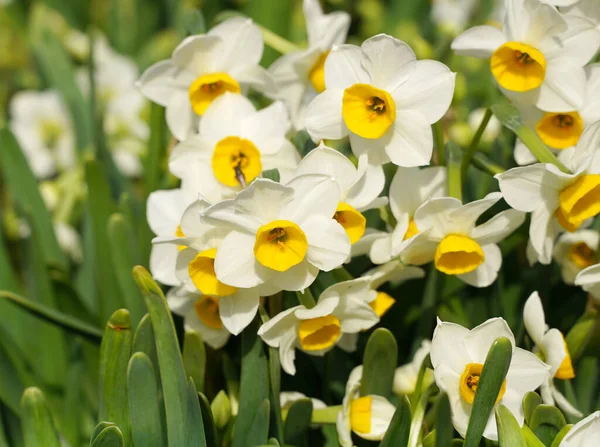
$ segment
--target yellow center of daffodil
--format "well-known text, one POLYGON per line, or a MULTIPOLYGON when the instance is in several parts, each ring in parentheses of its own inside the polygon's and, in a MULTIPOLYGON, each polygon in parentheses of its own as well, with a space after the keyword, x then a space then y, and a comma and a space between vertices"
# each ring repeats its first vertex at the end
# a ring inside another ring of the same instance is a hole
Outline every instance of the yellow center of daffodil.
POLYGON ((198 115, 203 115, 212 102, 219 96, 226 92, 241 93, 241 88, 237 81, 227 74, 228 73, 220 73, 204 74, 197 78, 189 87, 189 98, 194 112, 198 115))
POLYGON ((406 240, 411 238, 419 233, 418 227, 417 226, 413 218, 410 218, 408 227, 404 236, 403 240, 406 240))
POLYGON ((256 239, 254 247, 254 253, 255 257, 262 265, 277 271, 282 272, 302 262, 305 257, 308 246, 306 235, 299 226, 290 221, 284 220, 275 220, 259 228, 256 234, 256 239))
POLYGON ((366 396, 352 400, 350 407, 350 422, 351 430, 357 433, 361 433, 365 434, 370 433, 371 427, 372 397, 366 396))
POLYGON ((297 329, 299 342, 303 350, 310 351, 318 351, 329 348, 334 345, 341 335, 341 324, 339 319, 331 314, 325 316, 301 321, 297 329))
POLYGON ((212 166, 214 174, 218 181, 229 187, 244 186, 259 176, 262 171, 261 156, 259 151, 253 143, 249 140, 234 136, 230 136, 219 141, 215 146, 212 158, 212 166))
POLYGON ((343 95, 342 104, 342 114, 345 124, 351 132, 364 138, 375 139, 382 137, 393 124, 396 118, 396 109, 394 101, 389 93, 372 85, 359 83, 346 88, 343 95))
POLYGON ((377 295, 375 299, 368 304, 375 312, 379 317, 383 316, 395 302, 395 299, 385 292, 377 291, 377 295))
POLYGON ((581 175, 572 183, 563 189, 559 196, 559 207, 556 211, 555 215, 561 225, 568 231, 572 232, 576 230, 585 220, 593 217, 600 213, 600 175, 596 174, 581 175))
POLYGON ((450 234, 443 239, 438 245, 436 250, 434 259, 436 269, 449 275, 458 275, 471 272, 484 262, 485 256, 481 246, 474 240, 466 236, 457 234, 450 234))
MULTIPOLYGON (((477 363, 468 363, 460 378, 459 386, 460 394, 463 400, 469 404, 473 404, 478 385, 483 368, 483 364, 477 363)), ((503 380, 496 402, 497 403, 501 400, 506 390, 506 379, 503 380)))
POLYGON ((493 53, 490 61, 490 65, 492 73, 499 85, 510 91, 523 92, 537 88, 543 83, 546 71, 546 60, 543 54, 535 48, 526 44, 515 42, 508 42, 501 46, 493 53))
POLYGON ((359 240, 364 234, 366 227, 366 218, 354 208, 346 203, 340 202, 333 217, 345 230, 350 240, 350 243, 353 244, 359 240))
POLYGON ((190 277, 196 288, 206 295, 227 296, 234 294, 238 288, 224 284, 217 279, 215 272, 214 265, 217 249, 212 248, 198 253, 188 265, 188 272, 190 277))
POLYGON ((545 144, 553 148, 562 150, 570 147, 576 145, 583 131, 584 125, 583 120, 577 112, 567 112, 565 113, 545 113, 544 115, 536 125, 536 130, 539 136, 545 144))
MULTIPOLYGON (((182 230, 180 226, 178 224, 175 235, 177 237, 185 237, 185 235, 182 230)), ((179 251, 182 251, 187 248, 185 245, 179 245, 177 246, 179 251)))
POLYGON ((217 297, 209 296, 202 296, 194 305, 196 313, 201 322, 207 326, 214 329, 222 329, 223 325, 219 313, 219 303, 217 297))
POLYGON ((556 372, 554 377, 558 379, 564 380, 571 379, 575 378, 575 373, 572 364, 572 362, 568 348, 565 340, 561 332, 561 336, 564 344, 566 355, 561 364, 559 368, 556 372))
POLYGON ((330 52, 331 51, 327 51, 320 56, 311 69, 309 74, 309 78, 312 84, 314 89, 319 93, 323 92, 326 88, 325 83, 324 68, 325 62, 330 52))
POLYGON ((569 249, 568 257, 578 268, 583 269, 588 267, 594 264, 595 260, 595 251, 589 247, 585 242, 581 242, 570 245, 572 246, 569 249))

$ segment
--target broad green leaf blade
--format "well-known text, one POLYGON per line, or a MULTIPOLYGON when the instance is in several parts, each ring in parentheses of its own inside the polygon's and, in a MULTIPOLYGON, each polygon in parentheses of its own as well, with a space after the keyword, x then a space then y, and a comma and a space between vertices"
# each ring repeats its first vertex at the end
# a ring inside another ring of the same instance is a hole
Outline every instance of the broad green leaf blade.
POLYGON ((392 390, 394 375, 397 363, 397 344, 395 339, 391 332, 384 328, 377 328, 371 335, 368 340, 363 357, 363 372, 361 384, 360 393, 363 396, 375 394, 388 398, 391 394, 392 390))
POLYGON ((527 447, 545 447, 544 443, 541 442, 526 424, 521 428, 521 430, 523 435, 525 439, 527 447))
POLYGON ((204 427, 204 434, 207 447, 218 447, 218 439, 219 439, 216 425, 214 420, 212 411, 212 407, 207 398, 204 394, 198 392, 198 396, 202 415, 202 419, 204 427))
POLYGON ((281 371, 279 352, 278 348, 268 347, 269 357, 269 369, 271 405, 271 434, 276 436, 277 439, 284 440, 284 424, 282 418, 282 414, 280 402, 280 393, 281 371))
MULTIPOLYGON (((20 413, 21 399, 24 389, 23 381, 19 374, 17 367, 13 362, 10 350, 5 347, 5 342, 11 341, 3 337, 3 339, 0 343, 0 401, 16 414, 20 413)), ((5 334, 0 334, 0 336, 5 334)))
POLYGON ((257 317, 242 333, 242 359, 239 409, 233 432, 232 447, 245 447, 249 445, 259 445, 267 442, 269 414, 266 418, 267 432, 264 436, 264 440, 249 444, 248 435, 250 431, 256 429, 259 433, 264 427, 254 427, 255 421, 265 422, 257 414, 269 398, 267 362, 262 341, 257 334, 259 322, 257 317))
POLYGON ((191 377, 194 382, 196 389, 200 392, 204 392, 204 383, 206 364, 206 350, 202 339, 200 335, 197 331, 186 329, 184 337, 183 352, 183 361, 186 377, 191 377))
POLYGON ((90 447, 123 447, 125 444, 123 435, 120 429, 117 426, 113 425, 106 428, 100 432, 93 442, 90 447))
POLYGON ((573 428, 573 424, 566 424, 560 431, 555 438, 551 445, 551 447, 560 447, 561 442, 568 432, 573 428))
POLYGON ((204 430, 204 425, 202 412, 201 410, 199 396, 196 390, 193 380, 190 378, 188 381, 188 395, 187 418, 187 423, 185 427, 187 441, 186 445, 202 447, 206 447, 207 445, 204 430))
POLYGON ((470 418, 464 443, 465 447, 474 447, 478 446, 488 420, 500 391, 501 387, 509 368, 512 356, 512 346, 511 341, 504 337, 499 337, 492 345, 487 355, 478 385, 474 400, 470 418))
POLYGON ((539 440, 546 445, 550 445, 560 431, 566 425, 566 421, 562 413, 555 406, 544 404, 540 404, 534 409, 529 426, 539 440))
POLYGON ((127 372, 132 344, 132 335, 130 315, 126 309, 122 309, 115 312, 108 321, 101 346, 100 361, 100 387, 101 391, 100 418, 113 422, 121 428, 124 439, 129 440, 130 436, 129 427, 129 409, 127 379, 127 372))
POLYGON ((389 427, 379 447, 393 447, 403 445, 408 445, 408 441, 410 432, 411 419, 412 415, 410 402, 406 396, 401 399, 395 412, 389 427))
POLYGON ((305 439, 305 435, 310 426, 312 415, 313 406, 311 400, 307 398, 303 399, 300 399, 294 402, 289 409, 284 424, 284 441, 286 444, 299 445, 304 445, 306 441, 305 439))
POLYGON ((133 442, 135 446, 156 447, 164 447, 166 443, 166 435, 163 431, 163 425, 161 421, 161 413, 159 405, 163 405, 159 394, 158 381, 155 370, 149 357, 141 352, 136 352, 131 356, 127 372, 127 379, 129 406, 133 442))
POLYGON ((535 392, 531 391, 526 393, 523 399, 522 405, 524 410, 525 422, 528 425, 530 425, 532 416, 534 411, 539 405, 543 403, 542 398, 535 392))
POLYGON ((498 433, 499 447, 526 447, 526 442, 522 434, 520 425, 507 407, 500 403, 495 409, 496 422, 498 433))
POLYGON ((129 55, 133 55, 137 48, 137 44, 139 21, 138 13, 142 3, 138 0, 111 0, 109 10, 108 36, 114 49, 123 54, 129 55))
MULTIPOLYGON (((268 440, 269 425, 270 419, 270 403, 268 399, 265 399, 257 408, 254 418, 249 426, 249 430, 246 434, 246 446, 250 446, 266 444, 268 440)), ((239 415, 236 424, 240 422, 239 415)))
POLYGON ((149 314, 145 314, 140 321, 135 333, 133 343, 133 352, 141 352, 146 354, 150 359, 154 367, 158 369, 158 364, 155 341, 155 337, 151 318, 149 314))
POLYGON ((146 269, 137 265, 133 270, 134 278, 144 297, 151 318, 155 336, 156 347, 163 393, 167 426, 168 447, 174 447, 186 445, 185 431, 181 429, 182 421, 187 421, 188 395, 188 386, 186 381, 182 359, 172 317, 163 293, 146 269))
POLYGON ((37 388, 33 387, 25 389, 21 403, 22 427, 24 442, 24 447, 60 447, 59 437, 53 422, 51 414, 46 400, 43 393, 37 388))
POLYGON ((436 447, 445 447, 451 443, 454 430, 452 420, 452 416, 450 404, 448 396, 446 393, 442 393, 439 398, 436 420, 436 447))
MULTIPOLYGON (((576 361, 585 351, 597 327, 600 326, 600 315, 596 310, 591 310, 582 315, 568 333, 565 338, 570 356, 571 354, 572 361, 576 361)), ((595 353, 589 352, 593 355, 595 353)))

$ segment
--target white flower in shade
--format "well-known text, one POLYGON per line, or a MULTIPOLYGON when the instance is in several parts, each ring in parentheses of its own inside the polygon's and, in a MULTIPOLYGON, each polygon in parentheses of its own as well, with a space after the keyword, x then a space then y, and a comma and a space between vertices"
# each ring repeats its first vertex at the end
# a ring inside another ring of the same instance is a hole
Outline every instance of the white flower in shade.
POLYGON ((365 41, 362 46, 342 45, 335 47, 328 56, 325 65, 325 80, 326 90, 317 96, 308 106, 305 117, 306 129, 315 143, 323 139, 339 139, 349 136, 353 152, 358 156, 368 152, 370 163, 381 164, 391 161, 396 165, 408 167, 430 164, 433 146, 431 124, 437 122, 448 110, 453 95, 455 75, 442 63, 430 60, 417 61, 414 52, 406 43, 387 35, 380 34, 365 41))
POLYGON ((551 367, 545 380, 541 386, 541 395, 545 403, 551 405, 557 404, 562 410, 571 415, 581 417, 581 413, 569 403, 567 399, 557 390, 553 383, 554 378, 563 380, 575 378, 575 374, 566 342, 562 333, 556 328, 549 329, 546 323, 543 307, 538 292, 533 292, 525 303, 523 314, 525 327, 530 337, 536 346, 536 350, 545 363, 551 367))
MULTIPOLYGON (((558 113, 552 112, 544 112, 532 105, 516 103, 520 110, 524 123, 536 131, 541 140, 556 153, 576 145, 584 129, 600 119, 600 104, 595 100, 600 94, 600 64, 593 64, 585 67, 586 79, 584 98, 582 106, 576 110, 558 113)), ((521 166, 537 162, 535 157, 523 142, 517 138, 514 155, 516 162, 521 166)))
POLYGON ((443 29, 454 35, 464 30, 466 26, 469 22, 477 4, 477 0, 432 0, 431 17, 434 23, 443 29))
MULTIPOLYGON (((343 401, 342 408, 337 417, 336 426, 339 442, 342 447, 353 447, 351 433, 353 432, 361 438, 373 441, 379 441, 383 438, 390 424, 396 409, 386 398, 376 395, 359 396, 358 390, 360 386, 360 382, 351 382, 352 377, 348 381, 346 388, 346 393, 343 401)), ((360 374, 362 377, 362 370, 360 374)))
POLYGON ((332 218, 339 202, 340 193, 338 183, 329 177, 318 175, 303 175, 295 178, 285 186, 267 179, 257 179, 233 199, 223 201, 215 204, 202 213, 203 222, 231 230, 219 247, 215 261, 215 270, 218 279, 225 284, 241 288, 261 287, 261 295, 270 295, 281 290, 303 290, 313 282, 320 270, 329 271, 340 266, 350 253, 350 242, 343 227, 332 218))
POLYGON ((350 23, 350 15, 342 11, 338 11, 328 14, 324 14, 318 0, 304 0, 303 5, 308 41, 308 49, 293 51, 282 56, 269 67, 269 71, 272 75, 278 87, 278 93, 276 97, 284 101, 288 107, 294 126, 298 129, 303 128, 303 117, 307 104, 317 93, 321 93, 325 88, 324 63, 333 46, 341 44, 345 42, 350 23))
POLYGON ((558 239, 554 248, 553 255, 554 260, 561 266, 562 279, 566 284, 573 285, 577 274, 584 269, 594 264, 596 252, 599 248, 600 234, 594 230, 580 230, 573 233, 564 233, 558 239))
POLYGON ((144 95, 152 101, 166 107, 166 119, 170 130, 177 139, 184 140, 197 129, 197 123, 214 99, 226 92, 243 93, 249 86, 265 92, 274 93, 274 81, 269 73, 258 65, 263 53, 263 39, 260 29, 249 19, 236 17, 217 25, 204 35, 189 36, 175 49, 170 59, 156 63, 146 70, 138 81, 138 85, 144 95))
POLYGON ((327 407, 326 403, 316 398, 310 398, 305 395, 301 393, 297 392, 282 391, 280 394, 280 405, 282 410, 288 410, 296 401, 304 399, 309 399, 312 401, 313 409, 323 409, 327 407))
POLYGON ((600 122, 597 122, 584 131, 576 147, 563 150, 559 158, 573 174, 561 172, 555 165, 541 163, 525 167, 514 168, 496 176, 504 198, 509 205, 518 210, 532 213, 529 235, 532 247, 541 263, 546 264, 551 263, 554 242, 559 232, 564 230, 572 232, 578 229, 584 222, 600 213, 600 140, 600 122))
POLYGON ((457 54, 482 58, 490 58, 490 69, 497 83, 505 90, 527 95, 528 100, 541 109, 550 112, 561 112, 579 109, 583 103, 585 84, 585 73, 583 68, 593 57, 600 45, 600 34, 592 21, 577 17, 564 17, 552 6, 543 3, 539 0, 506 0, 506 10, 502 30, 491 26, 477 26, 466 31, 456 38, 452 44, 452 48, 457 54))
MULTIPOLYGON (((415 391, 418 379, 419 372, 425 358, 430 354, 431 344, 430 340, 423 340, 420 347, 415 353, 412 361, 397 368, 395 372, 393 384, 393 392, 397 395, 407 395, 411 394, 415 391)), ((423 389, 427 388, 434 381, 433 372, 431 369, 427 368, 424 375, 423 382, 423 389)))
POLYGON ((12 99, 10 105, 11 120, 9 125, 20 145, 34 174, 38 178, 48 178, 63 170, 73 167, 76 162, 74 133, 68 112, 60 96, 54 91, 23 91, 15 94, 12 99))
POLYGON ((83 259, 83 254, 81 242, 81 239, 78 232, 69 224, 62 222, 56 222, 54 225, 55 234, 60 247, 75 263, 81 263, 83 259))
POLYGON ((426 228, 417 228, 414 218, 416 210, 430 198, 446 196, 447 192, 447 175, 445 167, 430 167, 425 169, 413 168, 398 168, 390 184, 389 195, 390 207, 396 222, 396 227, 389 233, 382 232, 372 238, 375 239, 370 247, 369 254, 371 261, 376 264, 385 263, 398 256, 406 245, 407 241, 426 228))
POLYGON ((263 171, 278 168, 282 179, 288 179, 298 163, 299 156, 295 147, 285 136, 290 124, 284 105, 278 101, 258 112, 251 101, 241 95, 225 93, 211 103, 199 125, 199 133, 190 137, 176 146, 170 158, 169 165, 170 171, 179 177, 195 183, 198 192, 204 197, 212 202, 233 197, 245 186, 261 175, 263 171))
POLYGON ((476 225, 477 219, 503 196, 499 193, 490 193, 483 199, 463 205, 459 200, 447 197, 430 199, 416 211, 414 219, 417 228, 426 228, 409 241, 401 256, 403 263, 420 265, 433 261, 436 269, 449 275, 455 275, 466 283, 475 287, 486 287, 492 284, 496 279, 502 263, 502 255, 497 244, 509 235, 524 222, 525 214, 514 210, 507 210, 499 213, 481 225, 476 225))
POLYGON ((190 292, 182 288, 178 287, 170 290, 166 296, 169 307, 174 314, 181 316, 184 320, 184 328, 187 330, 193 330, 198 332, 204 342, 214 349, 220 349, 226 344, 230 336, 230 334, 223 324, 220 315, 221 307, 217 298, 210 296, 190 292))
MULTIPOLYGON (((496 403, 505 405, 511 412, 519 424, 523 426, 524 418, 522 401, 525 394, 538 388, 546 378, 550 367, 529 351, 516 347, 514 337, 505 320, 501 318, 493 318, 470 330, 459 325, 439 320, 433 336, 430 355, 436 383, 439 388, 448 394, 452 412, 453 425, 461 436, 465 436, 479 379, 489 350, 496 339, 503 337, 509 339, 513 347, 511 363, 506 377, 501 387, 496 403)), ((494 411, 492 410, 483 434, 485 438, 496 441, 498 437, 494 411)))
POLYGON ((302 160, 294 172, 294 176, 313 174, 321 174, 330 176, 338 183, 341 193, 340 199, 336 211, 332 217, 343 226, 352 244, 359 242, 366 230, 366 219, 361 212, 374 208, 386 205, 387 199, 379 196, 385 185, 385 176, 381 165, 370 165, 366 153, 358 159, 358 168, 345 156, 336 150, 326 146, 322 142, 318 147, 309 152, 302 160))
POLYGON ((562 440, 558 447, 595 447, 600 445, 600 411, 596 411, 574 425, 562 440))
POLYGON ((583 270, 579 273, 575 279, 575 285, 582 287, 584 291, 588 292, 596 301, 596 303, 600 303, 600 264, 596 264, 583 270))
POLYGON ((294 362, 295 358, 295 349, 300 349, 310 355, 321 356, 333 348, 336 344, 344 349, 339 343, 343 335, 356 333, 368 329, 377 323, 379 319, 371 307, 359 298, 364 294, 368 293, 369 283, 367 279, 360 279, 342 282, 329 286, 320 296, 315 306, 309 309, 302 305, 296 306, 281 312, 259 328, 258 334, 266 344, 279 350, 282 369, 293 376, 296 371, 294 362))

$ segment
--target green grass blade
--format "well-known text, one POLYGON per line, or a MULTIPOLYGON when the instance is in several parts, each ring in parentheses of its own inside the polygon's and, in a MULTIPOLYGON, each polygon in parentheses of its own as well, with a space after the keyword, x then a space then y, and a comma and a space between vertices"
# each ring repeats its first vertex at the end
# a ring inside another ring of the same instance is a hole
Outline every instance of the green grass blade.
POLYGON ((450 404, 448 396, 446 393, 442 393, 439 398, 437 410, 436 423, 436 447, 442 447, 450 445, 454 431, 452 420, 452 416, 450 404))
POLYGON ((38 388, 32 387, 25 390, 21 403, 22 424, 22 428, 24 440, 24 447, 60 447, 60 441, 44 394, 38 388))
POLYGON ((527 445, 519 424, 513 415, 507 407, 501 404, 496 407, 495 411, 499 445, 501 447, 526 447, 527 445))
POLYGON ((188 381, 188 396, 187 419, 187 424, 185 425, 186 437, 186 445, 201 447, 206 447, 207 445, 205 437, 203 417, 200 404, 199 396, 196 390, 193 380, 190 378, 188 381))
POLYGON ((202 415, 202 419, 204 428, 204 434, 207 447, 218 447, 218 434, 212 411, 212 407, 207 398, 203 393, 198 393, 198 396, 202 415))
POLYGON ((0 400, 16 414, 18 414, 20 410, 20 402, 24 389, 24 385, 19 375, 19 372, 16 366, 12 361, 10 353, 5 347, 3 342, 0 342, 0 400))
POLYGON ((204 392, 204 386, 206 363, 206 350, 202 339, 199 333, 193 330, 186 330, 184 335, 183 354, 183 361, 186 377, 191 377, 194 382, 196 389, 200 392, 204 392))
POLYGON ((387 398, 391 395, 394 375, 397 363, 397 344, 393 335, 389 330, 382 328, 377 328, 371 335, 368 340, 363 357, 363 371, 360 392, 362 396, 376 394, 387 398))
POLYGON ((401 399, 395 412, 389 427, 379 447, 391 447, 403 445, 408 445, 408 441, 410 432, 411 420, 412 415, 411 412, 411 404, 406 396, 401 399))

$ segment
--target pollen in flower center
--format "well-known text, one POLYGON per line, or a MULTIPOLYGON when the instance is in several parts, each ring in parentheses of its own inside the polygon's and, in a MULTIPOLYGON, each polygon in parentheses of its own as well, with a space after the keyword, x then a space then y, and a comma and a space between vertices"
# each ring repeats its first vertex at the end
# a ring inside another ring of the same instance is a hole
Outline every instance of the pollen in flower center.
POLYGON ((212 159, 212 164, 213 172, 218 181, 227 186, 232 187, 244 187, 261 174, 262 170, 261 154, 254 144, 249 140, 235 136, 230 136, 219 141, 215 146, 212 159))
POLYGON ((577 112, 568 112, 566 113, 545 113, 536 125, 536 131, 544 143, 553 148, 558 149, 564 149, 576 145, 583 131, 584 125, 583 120, 577 112))
POLYGON ((559 196, 559 207, 556 212, 556 216, 560 224, 568 231, 575 231, 585 220, 593 217, 600 213, 600 174, 587 174, 579 177, 572 183, 563 189, 559 196))
POLYGON ((366 229, 366 218, 361 213, 351 206, 345 203, 340 202, 333 217, 344 229, 350 240, 350 243, 353 244, 361 239, 366 229))
POLYGON ((280 272, 285 271, 303 261, 306 255, 308 247, 306 236, 300 227, 291 221, 283 220, 275 220, 268 224, 260 227, 256 234, 256 239, 254 247, 254 255, 258 262, 264 266, 280 272))
POLYGON ((214 263, 217 253, 217 249, 212 248, 198 253, 188 265, 188 273, 192 281, 198 290, 206 295, 223 296, 229 296, 233 294, 237 291, 236 287, 230 286, 223 283, 217 279, 214 267, 214 263))
POLYGON ((366 434, 371 432, 372 397, 365 396, 352 400, 350 407, 350 422, 351 430, 358 433, 362 433, 366 434))
POLYGON ((239 83, 226 73, 214 73, 202 75, 197 78, 190 86, 188 90, 190 102, 195 113, 202 116, 214 99, 226 92, 236 93, 240 93, 241 89, 239 83))
MULTIPOLYGON (((460 394, 463 400, 469 404, 473 404, 483 368, 483 364, 477 363, 468 363, 460 378, 459 387, 460 394)), ((506 390, 506 379, 504 379, 497 397, 496 402, 497 403, 501 400, 506 390)))
POLYGON ((568 257, 577 267, 583 269, 588 267, 594 264, 595 258, 595 251, 591 248, 584 242, 580 242, 572 245, 569 250, 568 257))
POLYGON ((537 49, 529 45, 518 42, 507 42, 494 51, 490 61, 490 67, 493 75, 498 83, 504 88, 508 90, 520 92, 528 91, 538 87, 544 82, 546 71, 546 60, 543 54, 537 49))
POLYGON ((480 245, 474 240, 467 236, 456 234, 450 234, 439 243, 434 256, 435 266, 438 270, 449 275, 458 275, 471 272, 481 265, 485 260, 485 255, 480 245))
POLYGON ((302 348, 307 351, 317 351, 329 348, 335 344, 341 335, 341 324, 339 319, 331 314, 325 316, 301 321, 298 327, 298 339, 302 348))
POLYGON ((342 115, 345 123, 350 131, 364 138, 375 139, 382 137, 392 125, 396 118, 396 109, 394 101, 390 94, 384 90, 380 89, 368 84, 355 84, 344 90, 342 102, 342 115))
POLYGON ((219 313, 219 302, 217 297, 204 295, 194 305, 195 312, 200 321, 210 328, 217 329, 222 329, 223 325, 219 313))

